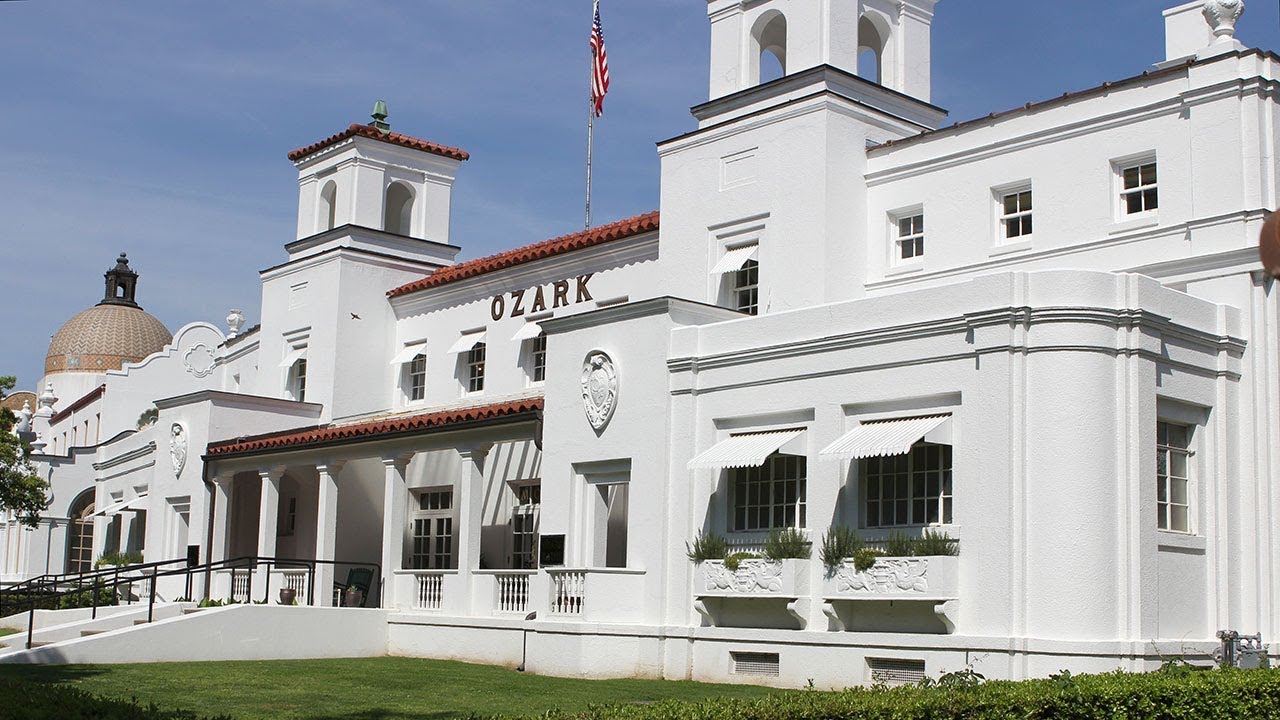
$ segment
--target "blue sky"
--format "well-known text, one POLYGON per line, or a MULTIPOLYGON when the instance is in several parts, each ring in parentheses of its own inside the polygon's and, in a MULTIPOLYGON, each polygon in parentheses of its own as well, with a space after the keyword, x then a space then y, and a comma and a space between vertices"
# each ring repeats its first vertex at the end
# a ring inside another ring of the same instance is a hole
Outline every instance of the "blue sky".
MULTIPOLYGON (((590 0, 302 0, 191 2, 171 0, 0 2, 0 137, 0 261, 7 307, 0 350, 0 374, 17 374, 20 389, 35 389, 50 337, 67 318, 102 299, 102 273, 126 250, 141 275, 138 301, 171 329, 197 319, 222 324, 228 308, 241 306, 256 323, 259 303, 258 270, 280 263, 296 228, 296 173, 284 154, 366 119, 374 99, 388 101, 393 129, 471 151, 455 186, 452 240, 468 259, 581 229, 590 0)), ((1140 73, 1164 57, 1162 11, 1175 0, 941 0, 934 23, 934 102, 964 120, 1140 73)), ((613 87, 597 131, 595 220, 604 222, 658 208, 658 164, 654 143, 694 128, 687 108, 707 99, 708 28, 703 0, 602 0, 613 87)), ((1280 48, 1277 2, 1250 0, 1237 36, 1250 47, 1280 48)))

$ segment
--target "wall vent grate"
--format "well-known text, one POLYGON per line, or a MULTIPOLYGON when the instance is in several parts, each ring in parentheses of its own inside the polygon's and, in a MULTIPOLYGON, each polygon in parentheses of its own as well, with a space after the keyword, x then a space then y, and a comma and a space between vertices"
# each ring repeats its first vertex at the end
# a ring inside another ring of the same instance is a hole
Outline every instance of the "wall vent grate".
POLYGON ((732 673, 738 675, 747 675, 777 677, 780 672, 780 662, 779 653, 740 652, 730 652, 731 659, 732 673))
POLYGON ((874 683, 883 683, 889 685, 902 685, 919 683, 925 676, 925 660, 874 658, 867 658, 870 680, 874 683))

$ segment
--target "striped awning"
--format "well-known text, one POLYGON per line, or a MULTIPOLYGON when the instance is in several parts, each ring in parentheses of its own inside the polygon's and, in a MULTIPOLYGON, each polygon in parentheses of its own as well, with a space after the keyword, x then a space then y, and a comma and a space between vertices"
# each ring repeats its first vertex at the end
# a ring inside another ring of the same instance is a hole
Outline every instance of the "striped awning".
POLYGON ((392 365, 400 365, 410 362, 420 354, 425 354, 428 343, 425 342, 407 344, 400 352, 395 355, 391 362, 392 365))
POLYGON ((711 274, 715 275, 735 272, 742 269, 749 260, 757 259, 759 249, 758 244, 751 244, 727 250, 725 254, 711 270, 711 274))
POLYGON ((449 354, 458 354, 471 351, 477 345, 485 340, 485 331, 477 331, 464 334, 452 345, 448 351, 449 354))
POLYGON ((292 348, 280 364, 280 367, 285 368, 291 368, 298 360, 307 358, 307 347, 304 347, 298 348, 292 348))
POLYGON ((519 342, 535 338, 542 335, 543 331, 539 323, 535 322, 527 322, 513 335, 512 340, 519 342))
POLYGON ((907 453, 914 444, 924 439, 942 444, 950 444, 951 414, 922 417, 873 421, 862 423, 820 451, 819 456, 825 459, 858 459, 871 457, 899 455, 907 453))
POLYGON ((713 447, 693 458, 688 464, 688 469, 715 469, 749 467, 758 467, 764 464, 768 457, 805 432, 802 428, 784 431, 749 433, 732 436, 718 443, 713 447))
POLYGON ((138 510, 145 509, 145 504, 149 495, 145 493, 130 499, 117 501, 93 513, 92 516, 114 516, 126 510, 138 510))

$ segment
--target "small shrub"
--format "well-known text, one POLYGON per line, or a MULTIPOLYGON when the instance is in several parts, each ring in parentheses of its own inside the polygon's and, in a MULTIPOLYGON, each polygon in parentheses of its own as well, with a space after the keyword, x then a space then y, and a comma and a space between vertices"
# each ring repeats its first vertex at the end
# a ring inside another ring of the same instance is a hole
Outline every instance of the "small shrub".
POLYGON ((884 552, 875 548, 867 547, 861 547, 852 555, 856 572, 863 572, 871 568, 874 564, 877 558, 884 556, 884 552))
POLYGON ((944 531, 926 530, 922 537, 912 543, 913 554, 917 556, 953 556, 958 555, 957 539, 952 538, 944 531))
POLYGON ((725 567, 731 571, 735 571, 739 568, 741 561, 752 559, 760 559, 760 556, 754 553, 746 552, 736 552, 725 556, 724 561, 725 567))
POLYGON ((827 568, 832 568, 842 563, 845 559, 854 557, 855 553, 864 547, 861 537, 855 530, 844 526, 830 526, 823 538, 820 550, 820 559, 827 568))
POLYGON ((894 531, 886 538, 884 551, 886 556, 893 557, 908 557, 914 555, 914 546, 915 542, 911 537, 900 531, 894 531))
POLYGON ((728 541, 722 536, 713 532, 699 533, 695 538, 692 543, 686 542, 687 556, 693 563, 700 563, 707 560, 715 560, 724 559, 729 553, 728 541))
POLYGON ((764 545, 764 557, 772 561, 778 561, 784 559, 807 559, 811 557, 811 544, 800 530, 793 528, 771 530, 764 545))
MULTIPOLYGON (((127 701, 98 697, 68 684, 33 682, 4 677, 0 682, 0 717, 17 720, 194 720, 205 717, 186 710, 162 710, 153 704, 143 706, 136 700, 127 701)), ((219 718, 230 720, 229 716, 219 716, 219 718)))
POLYGON ((143 563, 143 554, 138 551, 123 552, 115 551, 110 551, 103 553, 95 563, 95 568, 100 568, 106 566, 123 566, 143 563))

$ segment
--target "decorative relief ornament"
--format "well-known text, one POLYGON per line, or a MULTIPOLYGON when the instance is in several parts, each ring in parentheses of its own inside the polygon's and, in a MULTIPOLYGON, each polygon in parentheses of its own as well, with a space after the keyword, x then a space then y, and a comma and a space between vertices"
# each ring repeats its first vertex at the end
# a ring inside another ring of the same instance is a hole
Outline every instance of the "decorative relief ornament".
POLYGON ((225 320, 229 330, 228 339, 236 338, 246 322, 246 319, 241 309, 231 309, 225 320))
POLYGON ((873 566, 859 573, 849 562, 839 566, 836 572, 837 591, 842 593, 877 594, 924 593, 928 591, 927 571, 928 567, 928 559, 878 559, 873 566))
POLYGON ((608 424, 615 410, 619 384, 617 371, 614 362, 605 352, 596 350, 588 353, 583 369, 581 380, 583 401, 587 419, 595 430, 602 431, 608 424))
POLYGON ((180 423, 174 423, 171 427, 170 450, 171 460, 175 478, 179 478, 186 463, 188 452, 188 440, 185 427, 180 423))
POLYGON ((740 561, 736 570, 731 570, 722 563, 716 562, 707 562, 705 568, 706 592, 726 592, 750 594, 755 593, 780 593, 783 589, 783 566, 781 562, 757 559, 746 559, 740 561))
POLYGON ((1235 25, 1242 15, 1245 9, 1243 0, 1207 0, 1204 4, 1204 14, 1213 28, 1217 41, 1229 40, 1234 37, 1235 25))
POLYGON ((187 372, 198 378, 204 378, 212 374, 215 364, 215 354, 213 350, 203 343, 198 343, 189 349, 184 355, 184 365, 187 372))

